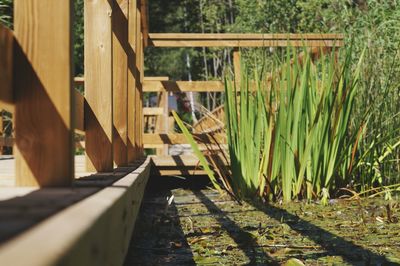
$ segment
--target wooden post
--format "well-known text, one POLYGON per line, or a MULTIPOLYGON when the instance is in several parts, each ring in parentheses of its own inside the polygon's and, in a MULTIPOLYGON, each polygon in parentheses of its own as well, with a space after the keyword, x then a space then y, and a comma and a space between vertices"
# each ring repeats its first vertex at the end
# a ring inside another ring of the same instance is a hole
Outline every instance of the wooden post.
POLYGON ((112 51, 112 20, 111 22, 112 10, 111 1, 105 0, 91 1, 93 0, 85 0, 84 15, 85 39, 85 97, 87 101, 85 108, 86 153, 87 170, 101 172, 112 171, 113 167, 113 158, 112 135, 113 122, 112 107, 112 88, 113 84, 112 79, 113 70, 112 51))
MULTIPOLYGON (((168 125, 169 127, 168 116, 168 92, 161 92, 159 93, 158 106, 163 109, 163 114, 158 116, 157 117, 156 129, 157 129, 155 133, 159 133, 168 134, 169 132, 168 125)), ((168 144, 164 144, 162 149, 157 149, 157 155, 168 155, 168 144)))
POLYGON ((0 24, 0 104, 2 105, 5 103, 12 103, 14 99, 13 98, 12 84, 13 78, 13 43, 14 39, 13 36, 12 31, 6 28, 0 24))
MULTIPOLYGON (((139 46, 138 51, 138 55, 137 59, 138 59, 137 65, 139 70, 140 81, 137 87, 137 99, 136 97, 137 103, 136 118, 138 122, 137 131, 138 141, 137 145, 139 150, 139 156, 143 156, 144 149, 143 146, 143 133, 144 135, 143 128, 143 92, 144 70, 144 41, 143 34, 141 31, 138 36, 138 40, 137 45, 139 46)), ((138 30, 141 29, 140 25, 138 30)), ((140 12, 140 10, 137 11, 140 12)))
POLYGON ((147 47, 148 45, 149 24, 148 11, 148 7, 147 0, 141 0, 140 10, 141 16, 141 29, 143 36, 143 43, 144 47, 147 47))
POLYGON ((14 73, 15 117, 15 132, 16 184, 20 186, 39 186, 43 187, 56 186, 67 186, 71 184, 74 174, 74 157, 72 114, 73 99, 72 94, 72 21, 73 1, 35 0, 14 0, 14 27, 15 37, 18 44, 14 48, 14 73))
POLYGON ((129 43, 131 52, 129 56, 128 87, 128 161, 131 162, 143 155, 143 142, 142 138, 143 132, 142 92, 143 74, 143 56, 141 27, 140 0, 130 0, 129 7, 129 43))
POLYGON ((240 86, 241 78, 241 58, 240 60, 241 55, 239 49, 235 48, 233 52, 233 56, 234 72, 234 77, 236 85, 236 86, 240 86))
MULTIPOLYGON (((3 116, 3 112, 0 111, 0 138, 4 137, 4 125, 3 116)), ((0 155, 3 155, 4 149, 4 148, 1 144, 0 146, 0 155)))
POLYGON ((129 50, 128 43, 128 0, 113 0, 114 2, 112 19, 113 41, 113 148, 114 162, 116 166, 123 166, 127 164, 127 132, 128 98, 128 54, 129 50))
POLYGON ((135 125, 136 117, 136 86, 138 74, 136 67, 136 63, 137 49, 136 45, 137 39, 137 0, 129 0, 128 21, 128 39, 129 43, 128 50, 128 112, 127 118, 128 120, 128 133, 127 135, 128 139, 127 146, 128 158, 128 162, 133 162, 138 156, 139 151, 137 149, 135 137, 136 137, 135 125))

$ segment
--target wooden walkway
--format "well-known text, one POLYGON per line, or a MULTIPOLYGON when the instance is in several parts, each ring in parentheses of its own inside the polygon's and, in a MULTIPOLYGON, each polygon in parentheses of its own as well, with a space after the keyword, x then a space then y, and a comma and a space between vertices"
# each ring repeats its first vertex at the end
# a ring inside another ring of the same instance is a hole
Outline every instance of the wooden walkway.
MULTIPOLYGON (((0 187, 0 265, 117 265, 122 264, 140 205, 150 170, 150 159, 138 160, 129 166, 116 168, 111 172, 88 175, 83 171, 84 157, 78 156, 76 160, 77 177, 70 188, 61 188, 11 187, 4 186, 0 187), (24 255, 19 254, 23 249, 24 255)), ((13 160, 0 160, 1 174, 8 174, 7 178, 2 178, 2 182, 11 185, 12 169, 13 160)))
MULTIPOLYGON (((2 187, 11 187, 15 186, 15 160, 13 156, 5 155, 4 156, 0 156, 0 190, 1 188, 2 187)), ((96 173, 94 172, 87 172, 86 169, 86 159, 84 155, 77 155, 79 156, 75 156, 75 178, 78 178, 90 175, 96 173)))

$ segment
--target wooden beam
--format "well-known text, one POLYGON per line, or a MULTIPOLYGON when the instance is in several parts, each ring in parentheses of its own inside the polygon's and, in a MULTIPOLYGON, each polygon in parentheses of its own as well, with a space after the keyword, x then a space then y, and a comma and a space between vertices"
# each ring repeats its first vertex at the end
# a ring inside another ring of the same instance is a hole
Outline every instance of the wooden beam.
POLYGON ((169 80, 169 77, 167 76, 148 76, 146 77, 145 75, 144 80, 145 81, 165 81, 169 80))
POLYGON ((135 113, 136 91, 137 70, 136 67, 136 37, 137 25, 136 27, 137 19, 136 20, 137 12, 137 0, 129 0, 128 8, 128 43, 129 41, 128 50, 128 88, 127 97, 128 101, 127 106, 128 110, 127 119, 128 126, 127 141, 127 158, 128 162, 134 161, 138 153, 137 148, 135 145, 135 113))
POLYGON ((343 34, 331 33, 326 34, 322 33, 305 33, 301 34, 285 33, 274 33, 270 34, 258 33, 149 33, 151 39, 169 40, 174 39, 178 39, 208 40, 212 39, 221 40, 289 40, 341 40, 345 37, 343 34))
POLYGON ((112 24, 111 20, 112 8, 110 1, 106 0, 93 1, 85 0, 84 14, 85 36, 85 97, 87 102, 85 114, 87 170, 90 172, 95 171, 99 172, 112 171, 113 167, 113 158, 112 135, 113 122, 112 111, 112 88, 113 84, 112 79, 112 67, 113 63, 112 56, 112 24))
POLYGON ((0 148, 1 146, 6 147, 12 147, 14 143, 14 138, 10 137, 4 137, 0 136, 0 148))
MULTIPOLYGON (((188 142, 183 134, 176 133, 168 134, 157 134, 148 133, 144 134, 143 140, 145 144, 187 144, 188 142)), ((205 134, 193 134, 194 137, 197 142, 202 143, 210 144, 216 142, 209 135, 205 134)), ((219 143, 225 143, 226 141, 226 135, 224 134, 215 134, 214 137, 218 142, 219 143)))
POLYGON ((0 155, 3 155, 4 146, 2 140, 3 140, 4 128, 4 124, 3 115, 1 111, 0 113, 0 155))
POLYGON ((240 87, 241 77, 241 54, 238 48, 233 51, 233 61, 234 75, 234 79, 237 85, 240 85, 237 87, 240 87))
POLYGON ((147 47, 148 45, 149 26, 148 7, 147 0, 140 0, 141 4, 141 22, 142 26, 141 28, 143 36, 143 43, 144 47, 147 47))
POLYGON ((203 34, 183 33, 179 34, 175 33, 149 33, 149 46, 158 47, 283 47, 290 46, 299 47, 303 46, 314 47, 334 47, 332 46, 338 47, 343 45, 343 35, 339 34, 231 34, 227 33, 217 34, 203 34))
MULTIPOLYGON (((156 117, 156 129, 155 133, 159 133, 168 134, 169 132, 169 125, 168 116, 169 118, 168 109, 168 92, 160 92, 158 98, 158 106, 163 109, 163 113, 162 116, 160 116, 156 117)), ((166 143, 162 149, 157 149, 157 155, 168 155, 168 146, 166 143)))
POLYGON ((72 112, 73 108, 72 83, 72 22, 73 1, 33 0, 15 0, 14 5, 14 22, 15 36, 18 46, 14 47, 15 59, 14 65, 15 113, 15 132, 16 184, 20 186, 69 186, 74 176, 74 158, 72 112))
POLYGON ((165 92, 163 91, 170 92, 217 92, 224 91, 224 83, 221 81, 144 81, 143 86, 143 91, 146 92, 165 92))
POLYGON ((199 158, 194 155, 189 155, 169 156, 171 155, 156 156, 152 155, 150 157, 155 167, 168 167, 173 166, 182 167, 195 166, 199 165, 199 158))
POLYGON ((74 89, 75 106, 74 110, 75 114, 75 130, 77 130, 83 132, 85 131, 84 114, 85 99, 83 95, 78 91, 74 89))
POLYGON ((143 110, 143 115, 146 116, 154 116, 158 115, 156 116, 164 115, 164 108, 162 107, 144 107, 143 110))
POLYGON ((0 24, 0 102, 7 103, 12 103, 14 99, 13 94, 13 47, 14 37, 12 31, 6 28, 0 24))
MULTIPOLYGON (((111 185, 71 205, 41 222, 35 226, 14 238, 2 244, 0 248, 0 265, 62 265, 66 266, 85 265, 123 265, 125 257, 128 251, 131 238, 149 176, 150 170, 150 158, 137 168, 133 167, 126 167, 128 174, 111 185)), ((89 190, 93 190, 93 187, 78 190, 74 189, 75 194, 84 193, 89 190)), ((67 190, 65 200, 71 201, 71 190, 67 190)), ((45 193, 42 190, 30 193, 36 195, 45 193)), ((60 190, 47 191, 53 195, 60 190)), ((40 201, 48 202, 48 198, 44 197, 40 201)), ((62 192, 58 198, 62 198, 62 192)), ((20 201, 24 199, 20 196, 20 201)))
POLYGON ((115 166, 122 166, 126 165, 128 161, 127 154, 127 145, 128 99, 128 55, 129 51, 128 40, 128 0, 113 0, 112 24, 113 38, 113 109, 113 155, 115 166))
POLYGON ((84 77, 74 77, 74 85, 77 86, 81 85, 82 87, 84 84, 84 77))
MULTIPOLYGON (((144 77, 144 81, 165 81, 169 80, 169 77, 165 76, 147 76, 149 77, 144 77)), ((74 84, 75 86, 84 85, 85 79, 84 81, 84 77, 74 77, 74 84)), ((129 1, 131 0, 127 0, 129 1)))
POLYGON ((136 61, 137 77, 136 81, 135 112, 135 124, 136 146, 138 150, 138 156, 141 157, 143 152, 143 115, 142 111, 143 105, 143 91, 144 69, 144 55, 142 25, 141 27, 143 13, 139 5, 137 8, 137 13, 136 17, 137 21, 136 26, 137 27, 136 34, 136 54, 137 52, 136 61))

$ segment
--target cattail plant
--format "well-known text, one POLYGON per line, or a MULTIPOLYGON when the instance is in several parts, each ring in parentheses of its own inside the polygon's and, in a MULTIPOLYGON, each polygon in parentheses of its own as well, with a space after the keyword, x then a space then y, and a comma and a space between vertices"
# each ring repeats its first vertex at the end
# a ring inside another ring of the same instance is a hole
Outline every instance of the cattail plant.
MULTIPOLYGON (((358 143, 364 132, 363 123, 350 130, 350 124, 354 101, 359 86, 360 70, 363 54, 354 68, 351 63, 351 48, 341 52, 334 49, 326 55, 322 54, 317 61, 309 50, 305 49, 300 53, 294 48, 288 48, 284 59, 278 60, 268 72, 263 65, 251 66, 252 71, 248 71, 249 67, 242 63, 240 83, 231 78, 225 79, 225 105, 227 148, 226 152, 230 163, 230 178, 224 178, 224 183, 229 183, 229 189, 240 198, 253 198, 257 196, 265 198, 282 198, 285 203, 297 198, 320 198, 326 202, 332 189, 345 185, 348 181, 355 164, 358 143)), ((212 177, 213 183, 216 177, 212 177)))

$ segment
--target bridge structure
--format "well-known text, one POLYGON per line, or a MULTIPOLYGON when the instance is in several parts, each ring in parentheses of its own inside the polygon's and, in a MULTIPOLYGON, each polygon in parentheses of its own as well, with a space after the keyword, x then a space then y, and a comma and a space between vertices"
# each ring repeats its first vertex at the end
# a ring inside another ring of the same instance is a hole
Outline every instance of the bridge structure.
MULTIPOLYGON (((152 174, 175 174, 184 173, 183 169, 197 165, 197 159, 192 156, 172 157, 165 153, 154 157, 145 157, 144 148, 164 148, 168 145, 186 143, 184 135, 169 132, 167 125, 168 113, 165 95, 170 92, 223 92, 223 81, 173 81, 163 77, 144 77, 144 50, 148 47, 268 47, 300 46, 318 47, 317 52, 343 45, 343 36, 339 34, 228 34, 149 33, 147 5, 146 0, 85 0, 84 11, 84 77, 74 77, 73 62, 73 1, 35 0, 14 0, 14 31, 0 25, 0 96, 1 108, 12 113, 13 137, 0 137, 0 147, 13 147, 13 157, 0 160, 0 261, 0 265, 120 265, 124 260, 148 178, 152 174), (156 108, 143 108, 143 96, 144 92, 158 92, 165 103, 156 108), (155 133, 144 133, 144 117, 155 116, 162 122, 155 133), (75 156, 76 147, 84 147, 85 156, 75 156), (84 86, 84 94, 76 90, 76 86, 84 86), (83 136, 76 142, 76 134, 83 136)), ((236 67, 241 53, 235 50, 233 55, 236 67)), ((206 139, 206 135, 199 133, 198 137, 206 139)))

